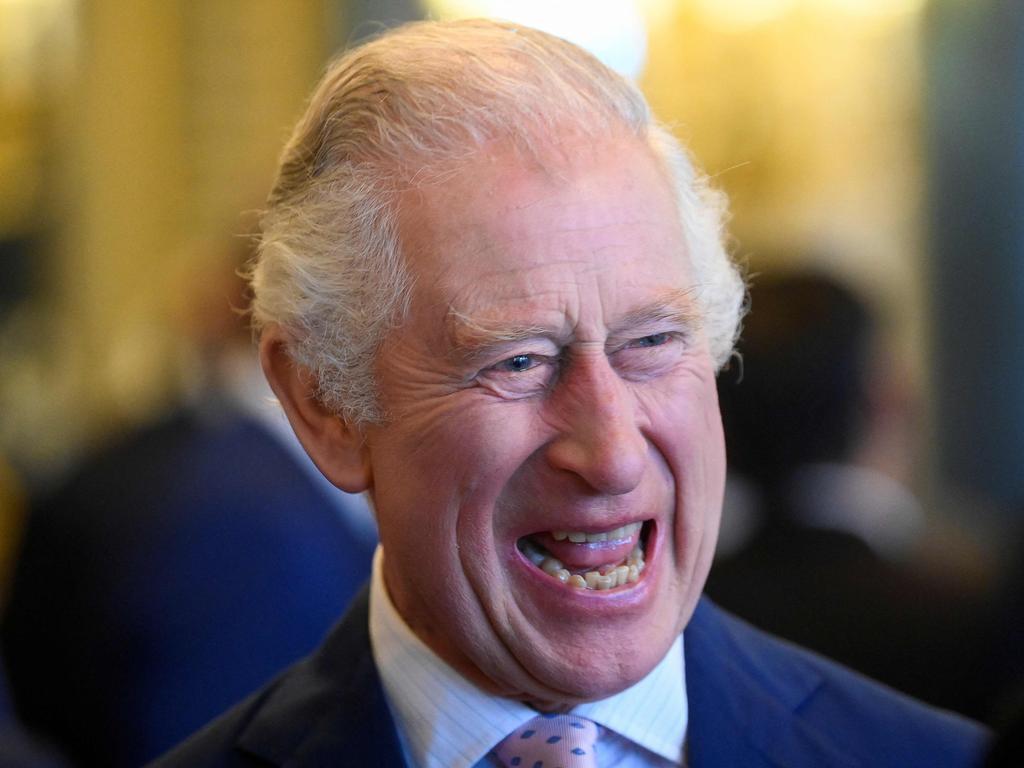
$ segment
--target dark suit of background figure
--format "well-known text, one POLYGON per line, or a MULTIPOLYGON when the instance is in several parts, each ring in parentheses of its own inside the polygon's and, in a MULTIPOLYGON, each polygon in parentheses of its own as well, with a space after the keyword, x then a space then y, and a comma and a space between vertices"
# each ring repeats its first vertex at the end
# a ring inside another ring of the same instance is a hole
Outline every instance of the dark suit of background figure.
MULTIPOLYGON (((684 634, 689 721, 687 755, 689 768, 736 766, 747 768, 952 768, 978 765, 989 737, 978 726, 903 698, 822 659, 763 635, 702 600, 684 634)), ((367 601, 365 592, 316 653, 154 764, 153 768, 236 768, 274 765, 355 767, 404 765, 398 739, 372 656, 367 629, 367 601)))
MULTIPOLYGON (((995 692, 993 712, 993 722, 1002 734, 1003 751, 999 762, 993 765, 1024 765, 1024 534, 1020 531, 1009 550, 1009 564, 998 592, 997 611, 990 644, 991 650, 987 658, 986 672, 995 692), (1011 756, 1016 757, 1017 763, 1012 762, 1011 756)), ((1017 513, 1024 519, 1024 508, 1017 513)))
POLYGON ((1005 710, 1000 714, 997 734, 992 748, 985 763, 984 768, 1020 768, 1024 763, 1024 688, 1019 688, 1016 693, 1016 700, 1012 702, 1006 701, 1005 710))
POLYGON ((806 646, 928 702, 979 717, 987 716, 987 690, 980 689, 979 665, 988 613, 985 601, 950 578, 941 583, 917 570, 911 563, 885 556, 870 538, 858 533, 856 519, 849 526, 821 524, 842 504, 852 516, 859 512, 883 523, 893 518, 878 495, 869 500, 840 497, 839 485, 827 491, 809 489, 801 481, 814 473, 871 477, 872 469, 852 469, 859 449, 876 416, 867 383, 874 329, 866 306, 847 289, 828 277, 808 273, 758 277, 751 291, 751 309, 739 347, 742 358, 742 377, 729 370, 719 376, 720 399, 731 473, 740 475, 760 494, 760 528, 740 551, 720 559, 712 569, 706 591, 722 605, 762 628, 806 646))
POLYGON ((0 669, 0 768, 62 768, 68 764, 53 750, 32 736, 18 721, 11 708, 4 676, 0 669))
MULTIPOLYGON (((66 764, 57 753, 42 743, 23 727, 14 712, 10 701, 5 666, 0 662, 0 768, 55 768, 66 764)), ((20 540, 26 509, 23 487, 18 476, 0 454, 0 614, 8 591, 11 565, 20 540)))
POLYGON ((3 629, 3 643, 17 709, 26 722, 53 740, 81 765, 136 766, 162 752, 314 647, 368 574, 373 543, 355 530, 275 435, 227 402, 206 399, 202 410, 185 410, 127 439, 81 468, 62 490, 32 511, 3 629))

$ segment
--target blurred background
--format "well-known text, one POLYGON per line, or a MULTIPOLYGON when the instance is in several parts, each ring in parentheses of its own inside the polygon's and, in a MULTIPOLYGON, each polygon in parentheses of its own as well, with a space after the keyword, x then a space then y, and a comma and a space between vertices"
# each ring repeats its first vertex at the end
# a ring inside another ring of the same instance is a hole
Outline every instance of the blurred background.
MULTIPOLYGON (((396 22, 425 17, 492 14, 540 26, 590 48, 639 83, 660 120, 669 123, 731 200, 733 250, 752 277, 805 269, 834 278, 862 297, 875 321, 870 368, 883 426, 860 442, 857 462, 902 485, 918 501, 912 531, 899 557, 1001 607, 1024 548, 1024 123, 1024 5, 1016 0, 667 0, 552 2, 485 0, 327 0, 170 2, 166 0, 0 0, 0 570, 11 572, 31 500, 59 486, 84 457, 179 404, 207 380, 209 326, 196 302, 209 293, 224 306, 237 299, 213 277, 233 235, 246 233, 271 181, 277 154, 326 62, 347 45, 396 22)), ((725 554, 739 552, 757 525, 740 488, 730 502, 723 538, 725 554)))

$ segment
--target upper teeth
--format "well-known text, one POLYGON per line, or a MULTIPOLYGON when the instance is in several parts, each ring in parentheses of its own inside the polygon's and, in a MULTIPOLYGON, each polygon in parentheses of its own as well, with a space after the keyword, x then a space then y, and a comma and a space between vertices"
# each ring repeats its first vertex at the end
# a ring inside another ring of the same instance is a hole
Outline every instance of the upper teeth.
POLYGON ((568 540, 573 543, 592 543, 625 540, 639 533, 642 524, 638 522, 629 524, 605 533, 595 533, 559 531, 554 531, 550 534, 556 541, 568 540))

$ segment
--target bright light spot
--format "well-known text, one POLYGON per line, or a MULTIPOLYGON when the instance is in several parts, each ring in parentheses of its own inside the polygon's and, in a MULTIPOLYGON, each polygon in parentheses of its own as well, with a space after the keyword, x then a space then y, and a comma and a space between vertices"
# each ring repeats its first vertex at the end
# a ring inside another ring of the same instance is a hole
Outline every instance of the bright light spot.
POLYGON ((636 4, 643 15, 649 24, 665 23, 671 20, 682 4, 681 0, 636 0, 636 4))
POLYGON ((769 22, 784 16, 799 5, 799 0, 697 0, 696 5, 710 19, 732 26, 753 26, 769 22))
POLYGON ((540 29, 568 40, 590 51, 608 66, 628 77, 635 78, 642 72, 646 57, 647 36, 644 21, 635 3, 622 0, 429 0, 428 5, 442 18, 473 16, 484 16, 504 19, 540 29))
POLYGON ((72 57, 75 27, 73 0, 0 0, 0 93, 6 100, 31 99, 45 74, 56 74, 69 66, 72 57))

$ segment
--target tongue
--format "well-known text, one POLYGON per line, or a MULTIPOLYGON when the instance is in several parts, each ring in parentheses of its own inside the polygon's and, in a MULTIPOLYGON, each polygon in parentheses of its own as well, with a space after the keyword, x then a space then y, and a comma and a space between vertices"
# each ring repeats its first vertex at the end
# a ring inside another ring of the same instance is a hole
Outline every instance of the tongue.
POLYGON ((621 540, 589 543, 574 543, 567 540, 556 541, 548 532, 530 537, 534 542, 563 563, 564 567, 571 571, 587 569, 592 570, 608 564, 616 565, 624 561, 635 547, 639 538, 639 534, 621 540))

